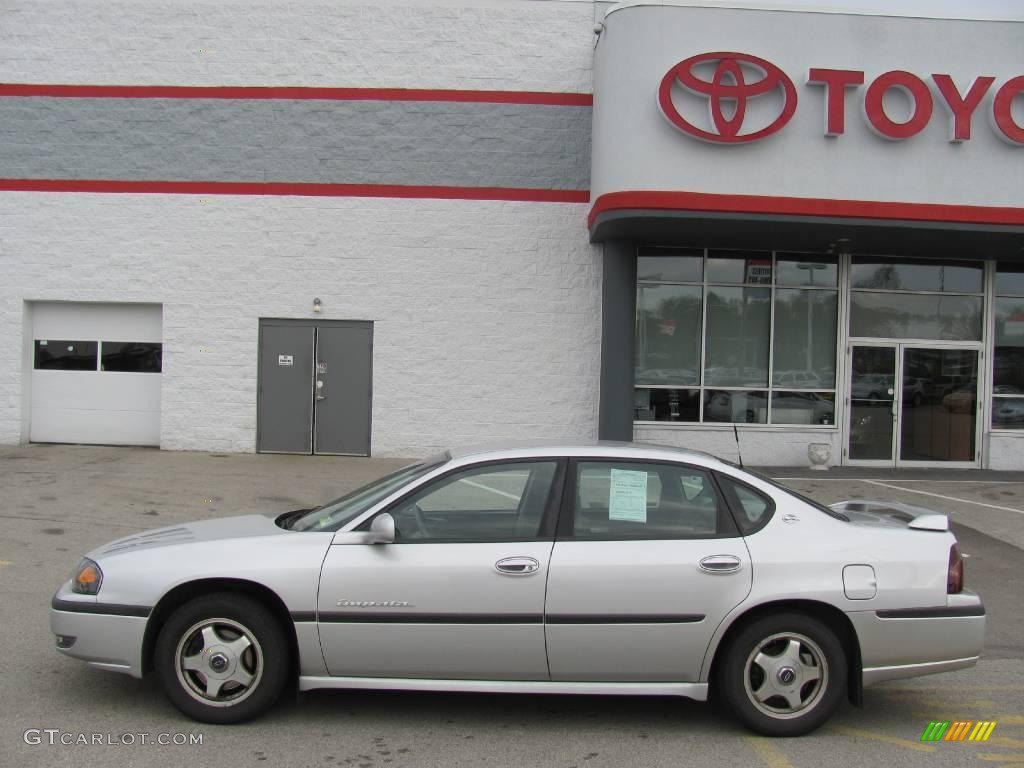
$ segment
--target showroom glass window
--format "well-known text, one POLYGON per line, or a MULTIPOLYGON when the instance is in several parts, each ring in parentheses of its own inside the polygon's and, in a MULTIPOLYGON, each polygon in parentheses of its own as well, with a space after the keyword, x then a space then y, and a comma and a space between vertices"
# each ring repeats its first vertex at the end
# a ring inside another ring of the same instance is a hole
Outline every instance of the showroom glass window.
POLYGON ((838 309, 838 269, 836 257, 824 254, 693 248, 645 247, 638 249, 634 417, 635 421, 830 425, 834 423, 838 309))
POLYGON ((993 378, 992 399, 992 428, 997 429, 1024 429, 1024 265, 999 263, 995 277, 993 378))
POLYGON ((981 261, 930 261, 862 255, 853 255, 851 269, 850 337, 963 341, 980 341, 982 332, 984 268, 981 261))

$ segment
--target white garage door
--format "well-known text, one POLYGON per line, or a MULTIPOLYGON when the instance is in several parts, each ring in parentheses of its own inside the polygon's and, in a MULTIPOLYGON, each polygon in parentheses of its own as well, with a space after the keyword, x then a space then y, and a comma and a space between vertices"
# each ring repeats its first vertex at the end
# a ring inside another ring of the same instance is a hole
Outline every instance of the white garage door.
POLYGON ((83 443, 124 445, 160 445, 160 404, 162 357, 162 306, 146 304, 107 304, 48 302, 32 304, 33 338, 31 388, 31 441, 39 442, 83 443))

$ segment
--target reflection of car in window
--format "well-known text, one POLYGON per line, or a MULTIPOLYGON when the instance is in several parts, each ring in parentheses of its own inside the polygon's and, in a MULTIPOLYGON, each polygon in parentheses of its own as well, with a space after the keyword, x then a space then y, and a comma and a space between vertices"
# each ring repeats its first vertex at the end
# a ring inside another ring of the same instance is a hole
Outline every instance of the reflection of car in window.
POLYGON ((993 420, 995 426, 1003 426, 1024 423, 1024 400, 1018 399, 1004 399, 1000 398, 995 400, 993 408, 994 416, 993 420))
POLYGON ((812 371, 802 370, 777 372, 774 377, 774 385, 778 387, 789 387, 803 389, 816 389, 825 388, 822 381, 821 377, 812 371))
POLYGON ((942 402, 946 409, 952 412, 964 413, 968 413, 973 409, 976 399, 976 386, 969 386, 951 392, 944 397, 942 402))
POLYGON ((882 374, 866 374, 858 375, 854 374, 854 378, 851 385, 851 393, 854 398, 865 399, 881 399, 888 394, 888 390, 892 387, 892 381, 890 377, 882 374))
POLYGON ((924 378, 912 378, 904 377, 902 384, 902 398, 904 403, 915 406, 919 406, 931 392, 931 380, 924 378))
POLYGON ((739 392, 719 391, 711 393, 705 404, 704 409, 705 421, 747 423, 764 423, 763 417, 767 402, 767 394, 763 392, 739 392))

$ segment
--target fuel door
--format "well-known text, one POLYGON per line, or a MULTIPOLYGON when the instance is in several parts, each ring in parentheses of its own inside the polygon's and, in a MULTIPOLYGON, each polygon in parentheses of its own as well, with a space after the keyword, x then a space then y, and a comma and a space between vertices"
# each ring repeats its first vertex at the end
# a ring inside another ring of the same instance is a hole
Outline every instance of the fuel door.
POLYGON ((843 573, 844 593, 849 600, 868 600, 874 598, 877 593, 877 584, 875 572, 872 566, 861 564, 844 566, 843 573))

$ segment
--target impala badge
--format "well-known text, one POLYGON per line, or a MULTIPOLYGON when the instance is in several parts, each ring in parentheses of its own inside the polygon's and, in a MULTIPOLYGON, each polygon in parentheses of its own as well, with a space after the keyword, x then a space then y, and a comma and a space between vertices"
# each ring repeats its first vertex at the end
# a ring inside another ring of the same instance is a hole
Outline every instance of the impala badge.
POLYGON ((342 599, 337 601, 336 605, 339 607, 357 607, 361 608, 376 607, 403 608, 408 607, 413 607, 412 603, 405 601, 363 601, 342 599))

